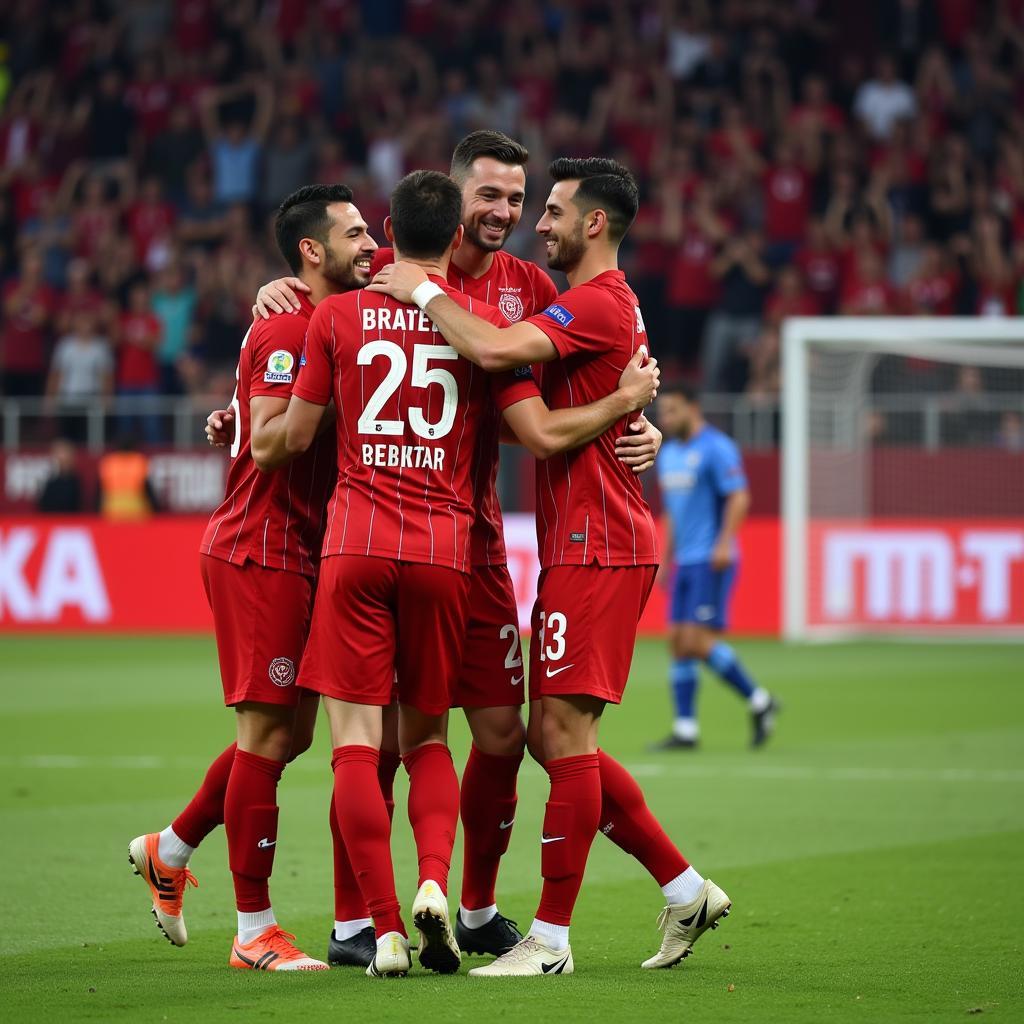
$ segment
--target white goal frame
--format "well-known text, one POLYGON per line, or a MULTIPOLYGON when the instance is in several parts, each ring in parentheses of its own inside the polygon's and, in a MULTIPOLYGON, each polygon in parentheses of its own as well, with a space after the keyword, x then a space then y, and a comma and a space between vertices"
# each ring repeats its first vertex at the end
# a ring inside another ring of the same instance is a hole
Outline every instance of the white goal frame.
POLYGON ((782 423, 781 486, 782 542, 781 603, 783 614, 783 636, 788 640, 841 639, 863 631, 857 628, 811 626, 808 622, 808 566, 810 407, 809 346, 834 346, 890 354, 918 355, 923 358, 984 364, 984 352, 979 346, 989 345, 998 350, 997 365, 1024 365, 1024 317, 884 317, 878 318, 826 317, 800 317, 785 319, 782 329, 782 423), (936 345, 944 346, 943 354, 936 354, 936 345), (1006 350, 1019 345, 1020 353, 1006 350))

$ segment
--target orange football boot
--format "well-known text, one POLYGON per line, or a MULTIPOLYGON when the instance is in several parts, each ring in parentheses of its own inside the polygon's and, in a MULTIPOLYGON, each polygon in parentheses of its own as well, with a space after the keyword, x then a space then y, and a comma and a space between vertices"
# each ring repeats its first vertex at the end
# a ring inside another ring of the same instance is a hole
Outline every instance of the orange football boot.
POLYGON ((331 969, 327 963, 308 957, 292 943, 293 935, 283 931, 278 925, 272 925, 245 946, 235 937, 228 965, 236 969, 275 971, 318 971, 331 969))
POLYGON ((177 946, 184 946, 187 941, 187 932, 182 914, 182 905, 186 883, 198 888, 198 881, 188 868, 173 868, 162 862, 158 855, 159 832, 136 837, 129 845, 129 860, 135 871, 148 885, 152 895, 152 913, 160 930, 171 943, 177 946))

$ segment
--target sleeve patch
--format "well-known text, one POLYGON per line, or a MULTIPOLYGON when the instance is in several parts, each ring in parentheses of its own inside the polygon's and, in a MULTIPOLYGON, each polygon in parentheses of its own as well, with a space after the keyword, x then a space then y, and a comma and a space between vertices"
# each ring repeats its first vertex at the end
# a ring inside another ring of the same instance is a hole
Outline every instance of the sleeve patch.
POLYGON ((575 315, 561 305, 556 303, 549 306, 543 311, 543 315, 547 316, 557 322, 563 327, 567 326, 575 319, 575 315))
POLYGON ((519 379, 533 379, 532 367, 529 365, 523 365, 525 366, 518 367, 513 370, 513 376, 519 379))
POLYGON ((280 349, 272 352, 267 361, 267 367, 264 377, 264 383, 293 383, 293 371, 295 363, 294 356, 289 351, 280 349))

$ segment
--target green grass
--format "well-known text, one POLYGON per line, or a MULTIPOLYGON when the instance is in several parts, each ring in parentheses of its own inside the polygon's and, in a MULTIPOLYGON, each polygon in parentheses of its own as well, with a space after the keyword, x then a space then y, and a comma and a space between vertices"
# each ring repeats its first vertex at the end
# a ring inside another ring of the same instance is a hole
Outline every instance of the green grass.
MULTIPOLYGON (((1021 955, 1024 913, 1024 657, 1017 646, 865 644, 792 649, 770 643, 737 645, 750 668, 786 702, 778 737, 766 751, 749 752, 744 709, 730 692, 706 677, 701 694, 704 747, 698 754, 649 755, 645 744, 666 732, 665 654, 660 643, 640 644, 625 705, 606 714, 602 743, 635 770, 656 812, 696 866, 728 889, 736 908, 724 927, 702 939, 695 956, 671 972, 643 973, 637 965, 656 948, 660 893, 640 867, 598 836, 573 927, 575 976, 508 984, 424 975, 382 985, 349 970, 301 977, 240 973, 225 967, 235 920, 222 833, 214 833, 192 861, 203 887, 186 898, 191 943, 183 950, 170 947, 153 925, 143 885, 131 875, 125 852, 131 836, 163 827, 193 791, 211 757, 227 743, 232 722, 220 704, 213 646, 209 639, 6 638, 1 643, 4 743, 0 751, 0 957, 0 1002, 5 1020, 303 1021, 680 1020, 687 1022, 958 1021, 979 1009, 991 1020, 1023 1020, 1021 955)), ((278 916, 309 952, 322 956, 332 915, 327 809, 330 783, 326 729, 313 750, 285 772, 274 894, 278 916)), ((522 773, 518 821, 498 885, 505 913, 528 924, 538 896, 538 833, 547 779, 531 764, 522 773)), ((415 887, 411 837, 400 813, 394 843, 401 895, 407 906, 415 887)), ((460 720, 452 738, 460 764, 468 741, 460 720)))

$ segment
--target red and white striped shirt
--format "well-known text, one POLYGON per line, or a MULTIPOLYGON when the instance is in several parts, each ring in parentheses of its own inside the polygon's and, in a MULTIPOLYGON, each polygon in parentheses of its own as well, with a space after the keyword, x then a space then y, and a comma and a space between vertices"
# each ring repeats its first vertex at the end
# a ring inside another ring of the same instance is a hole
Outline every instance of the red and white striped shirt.
MULTIPOLYGON (((468 276, 452 263, 448 268, 447 283, 462 293, 499 310, 503 317, 502 326, 520 321, 540 312, 557 298, 557 290, 551 278, 536 265, 504 252, 495 252, 489 271, 478 277, 468 276)), ((502 412, 494 406, 488 406, 481 420, 477 447, 471 472, 474 485, 474 505, 476 512, 471 538, 471 561, 473 566, 490 566, 505 565, 507 558, 504 540, 502 515, 496 488, 502 412)), ((373 271, 393 262, 393 250, 382 248, 375 253, 373 271)), ((524 389, 519 398, 531 397, 524 389)))
MULTIPOLYGON (((502 409, 522 399, 523 382, 511 375, 487 375, 448 346, 424 312, 381 294, 362 291, 326 298, 315 310, 308 329, 300 376, 293 394, 309 402, 325 404, 333 397, 337 409, 338 483, 329 506, 322 555, 358 554, 438 565, 468 572, 471 564, 471 528, 475 517, 472 469, 482 420, 490 402, 502 409)), ((498 325, 502 314, 453 291, 441 278, 434 278, 459 304, 498 325)), ((536 386, 530 378, 524 383, 534 394, 536 386)))
POLYGON ((314 309, 306 296, 300 296, 301 311, 295 314, 275 314, 268 320, 258 319, 243 339, 236 376, 236 390, 231 405, 236 420, 224 501, 212 514, 201 544, 201 552, 239 565, 250 560, 262 566, 313 576, 316 571, 324 521, 325 505, 336 479, 335 437, 329 432, 319 436, 308 451, 288 465, 268 474, 260 471, 252 459, 250 447, 250 399, 261 396, 289 398, 299 366, 306 330, 314 309))
MULTIPOLYGON (((616 458, 615 443, 633 417, 627 417, 585 446, 538 463, 536 476, 538 547, 542 567, 569 565, 638 566, 658 564, 659 557, 654 520, 637 476, 616 458)), ((649 346, 637 299, 626 283, 622 271, 608 271, 559 295, 543 312, 528 319, 551 339, 560 358, 543 365, 540 382, 547 405, 553 409, 587 405, 615 391, 624 367, 640 346, 649 346)))

